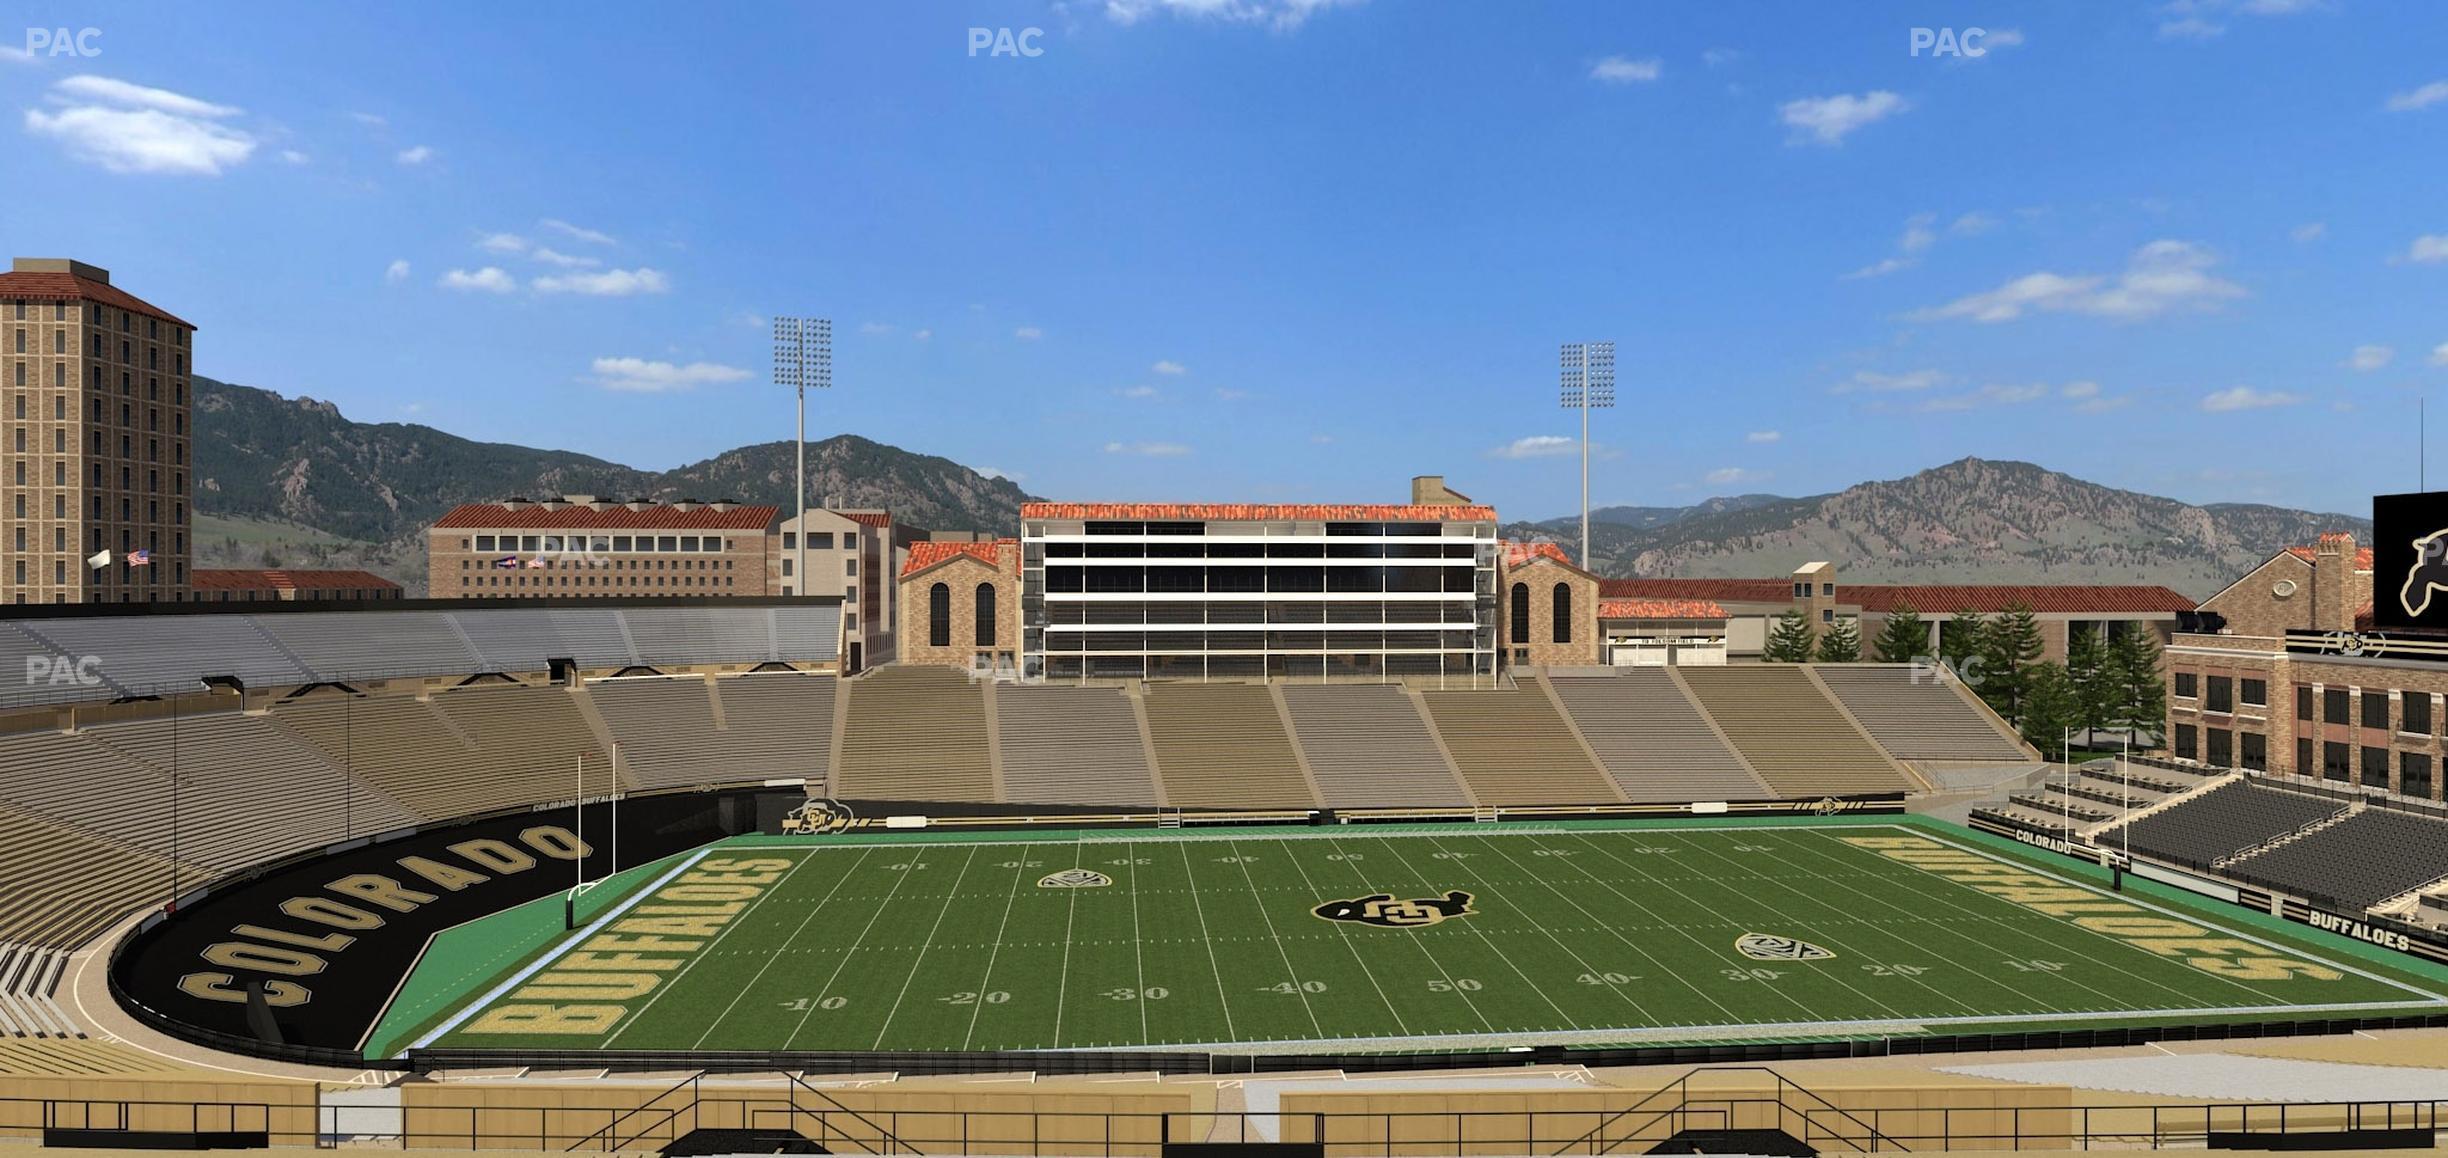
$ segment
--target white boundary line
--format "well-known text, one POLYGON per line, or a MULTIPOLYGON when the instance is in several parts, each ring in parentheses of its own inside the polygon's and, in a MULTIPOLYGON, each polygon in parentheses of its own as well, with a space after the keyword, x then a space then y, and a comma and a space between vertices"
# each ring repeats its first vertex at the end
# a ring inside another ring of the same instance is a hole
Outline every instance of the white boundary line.
POLYGON ((555 962, 577 945, 589 939, 597 932, 714 851, 715 845, 698 850, 658 878, 634 892, 588 926, 569 937, 542 957, 519 970, 475 1001, 466 1004, 441 1025, 409 1043, 403 1050, 423 1048, 454 1030, 465 1021, 555 962))

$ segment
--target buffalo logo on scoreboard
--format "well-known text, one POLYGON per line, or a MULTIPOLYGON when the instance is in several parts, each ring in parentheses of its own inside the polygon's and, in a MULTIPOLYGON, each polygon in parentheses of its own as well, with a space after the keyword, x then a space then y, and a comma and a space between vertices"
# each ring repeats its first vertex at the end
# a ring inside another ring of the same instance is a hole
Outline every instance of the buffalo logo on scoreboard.
POLYGON ((2373 503, 2376 542, 2373 550, 2374 592, 2373 611, 2375 626, 2386 628, 2448 627, 2448 491, 2377 496, 2373 503))
POLYGON ((1437 924, 1445 920, 1470 915, 1473 896, 1469 892, 1453 890, 1438 898, 1399 900, 1389 893, 1377 893, 1353 899, 1329 901, 1312 909, 1314 916, 1330 921, 1351 922, 1387 928, 1418 928, 1437 924))

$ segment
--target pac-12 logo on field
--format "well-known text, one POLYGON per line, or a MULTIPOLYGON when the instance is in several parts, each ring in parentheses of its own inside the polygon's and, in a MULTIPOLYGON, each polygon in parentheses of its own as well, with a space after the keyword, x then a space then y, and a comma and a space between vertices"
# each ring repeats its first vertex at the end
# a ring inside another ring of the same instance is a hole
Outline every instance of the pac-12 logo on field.
POLYGON ((1775 961, 1816 961, 1834 958, 1835 953, 1814 944, 1788 937, 1758 933, 1745 933, 1735 943, 1738 951, 1753 959, 1775 961))
POLYGON ((1036 886, 1042 888, 1086 888, 1107 887, 1113 883, 1112 878, 1100 872, 1081 868, 1075 868, 1052 873, 1040 879, 1036 886))
POLYGON ((1445 920, 1470 915, 1472 894, 1454 889, 1437 898, 1398 900, 1388 893, 1378 893, 1352 899, 1326 902, 1312 909, 1313 915, 1326 920, 1350 922, 1388 928, 1418 928, 1437 924, 1445 920))

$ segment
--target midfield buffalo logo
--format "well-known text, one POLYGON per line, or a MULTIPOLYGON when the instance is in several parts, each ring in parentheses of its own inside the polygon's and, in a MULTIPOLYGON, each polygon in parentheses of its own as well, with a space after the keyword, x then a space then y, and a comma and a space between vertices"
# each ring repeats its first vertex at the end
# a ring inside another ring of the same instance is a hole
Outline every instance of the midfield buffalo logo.
POLYGON ((1037 881, 1037 887, 1050 889, 1071 888, 1096 888, 1112 886, 1112 878, 1100 872, 1081 868, 1073 868, 1052 873, 1037 881))
POLYGON ((1738 938, 1735 948, 1744 955, 1757 960, 1780 961, 1814 961, 1830 959, 1836 955, 1831 951, 1804 941, 1788 937, 1758 933, 1747 933, 1738 938))
POLYGON ((1356 923, 1386 928, 1421 928, 1472 914, 1472 893, 1453 889, 1440 898, 1397 900, 1392 894, 1378 893, 1353 899, 1327 902, 1314 908, 1312 914, 1324 920, 1356 923))

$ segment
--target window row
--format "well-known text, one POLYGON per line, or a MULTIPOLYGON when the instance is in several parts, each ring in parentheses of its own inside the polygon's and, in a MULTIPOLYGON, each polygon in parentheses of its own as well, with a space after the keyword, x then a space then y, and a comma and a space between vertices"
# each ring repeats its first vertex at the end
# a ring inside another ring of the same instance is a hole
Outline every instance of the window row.
MULTIPOLYGON (((2357 695, 2347 688, 2332 687, 2320 689, 2318 717, 2314 716, 2315 694, 2311 685, 2298 684, 2295 689, 2296 715, 2304 723, 2358 724, 2364 728, 2391 729, 2391 694, 2385 690, 2366 690, 2357 695)), ((2394 730, 2404 733, 2435 735, 2431 693, 2410 690, 2397 697, 2398 713, 2394 730)))
POLYGON ((1115 567, 1048 566, 1044 575, 1044 590, 1054 593, 1207 593, 1240 594, 1345 592, 1352 593, 1468 593, 1474 591, 1474 573, 1469 569, 1432 567, 1178 566, 1115 567))
MULTIPOLYGON (((731 541, 719 536, 602 536, 543 534, 524 535, 474 535, 472 549, 478 553, 503 552, 678 553, 718 553, 729 549, 731 541)), ((462 539, 461 550, 470 549, 469 540, 462 539)))

